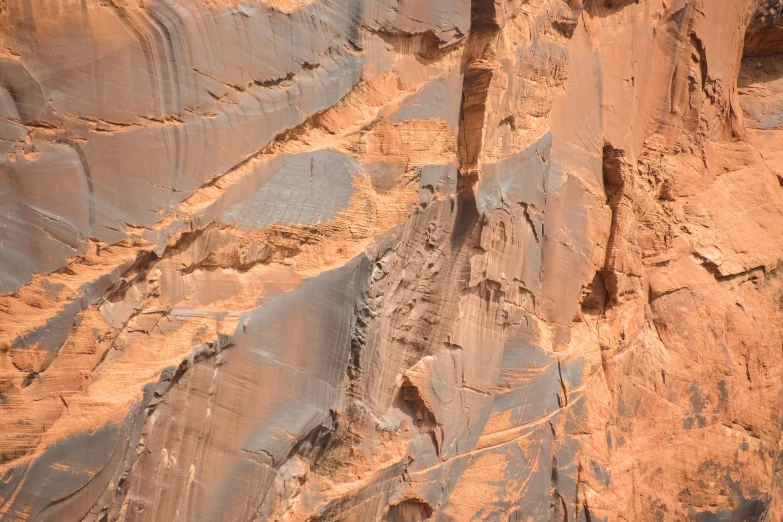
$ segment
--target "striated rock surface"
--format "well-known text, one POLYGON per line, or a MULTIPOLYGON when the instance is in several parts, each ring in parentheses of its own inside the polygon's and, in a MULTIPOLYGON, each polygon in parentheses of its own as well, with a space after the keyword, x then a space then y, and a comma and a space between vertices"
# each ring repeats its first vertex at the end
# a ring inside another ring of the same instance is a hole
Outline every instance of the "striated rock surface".
POLYGON ((0 521, 537 521, 580 522, 615 521, 780 522, 783 511, 783 3, 766 0, 0 0, 0 521))

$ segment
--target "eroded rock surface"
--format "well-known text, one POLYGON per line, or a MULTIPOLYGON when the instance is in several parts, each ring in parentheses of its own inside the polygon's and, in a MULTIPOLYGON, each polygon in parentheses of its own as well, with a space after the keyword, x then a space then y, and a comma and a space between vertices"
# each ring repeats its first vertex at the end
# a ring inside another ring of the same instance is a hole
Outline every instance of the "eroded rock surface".
POLYGON ((0 0, 0 505, 0 520, 113 521, 620 521, 783 521, 783 3, 767 0, 0 0))

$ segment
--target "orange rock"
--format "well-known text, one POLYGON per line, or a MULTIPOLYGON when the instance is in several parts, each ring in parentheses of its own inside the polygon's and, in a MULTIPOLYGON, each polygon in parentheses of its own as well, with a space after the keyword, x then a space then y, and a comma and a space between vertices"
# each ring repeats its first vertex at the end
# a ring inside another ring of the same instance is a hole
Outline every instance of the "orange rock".
POLYGON ((83 0, 0 0, 0 489, 0 520, 262 521, 729 521, 783 521, 783 155, 783 9, 773 0, 351 0, 83 0))

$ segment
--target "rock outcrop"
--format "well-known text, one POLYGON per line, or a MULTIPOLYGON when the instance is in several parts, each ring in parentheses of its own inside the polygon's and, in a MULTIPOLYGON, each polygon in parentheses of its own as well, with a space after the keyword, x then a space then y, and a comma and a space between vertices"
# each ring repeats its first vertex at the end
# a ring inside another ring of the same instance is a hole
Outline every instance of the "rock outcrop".
POLYGON ((783 508, 783 3, 767 0, 0 0, 0 520, 113 521, 661 521, 782 521, 783 508))

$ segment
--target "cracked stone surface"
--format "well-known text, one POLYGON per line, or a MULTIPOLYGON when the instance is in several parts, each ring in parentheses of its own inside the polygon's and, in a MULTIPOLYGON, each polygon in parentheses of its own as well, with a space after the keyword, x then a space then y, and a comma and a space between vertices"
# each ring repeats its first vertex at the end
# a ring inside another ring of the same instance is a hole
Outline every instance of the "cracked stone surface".
POLYGON ((763 0, 0 0, 0 521, 634 522, 781 522, 783 507, 783 2, 763 0))

